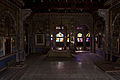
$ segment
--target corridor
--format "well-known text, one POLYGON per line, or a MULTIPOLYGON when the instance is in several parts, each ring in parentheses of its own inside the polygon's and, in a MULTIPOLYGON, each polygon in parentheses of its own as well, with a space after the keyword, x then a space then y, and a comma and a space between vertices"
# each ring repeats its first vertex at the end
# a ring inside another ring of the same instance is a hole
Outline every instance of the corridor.
MULTIPOLYGON (((13 75, 17 73, 15 73, 12 75, 10 72, 9 75, 11 74, 11 76, 7 76, 7 77, 5 77, 5 75, 1 76, 0 80, 116 80, 112 78, 111 76, 101 70, 94 64, 94 61, 99 61, 102 57, 92 53, 80 53, 75 55, 75 57, 72 58, 48 58, 44 55, 44 56, 41 56, 39 54, 34 54, 28 58, 26 62, 25 69, 23 71, 19 71, 17 74, 17 75, 13 75), (11 77, 11 76, 14 76, 14 77, 11 77), (9 77, 8 79, 7 77, 9 77), (7 78, 7 79, 4 78, 7 78)), ((6 72, 7 70, 5 71, 6 72)))

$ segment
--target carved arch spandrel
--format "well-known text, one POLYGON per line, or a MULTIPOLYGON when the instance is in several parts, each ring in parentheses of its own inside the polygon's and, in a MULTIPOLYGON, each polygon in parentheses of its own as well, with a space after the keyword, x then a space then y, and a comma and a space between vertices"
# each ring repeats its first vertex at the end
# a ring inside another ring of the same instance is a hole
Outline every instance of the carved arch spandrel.
POLYGON ((0 34, 6 36, 9 34, 10 35, 16 35, 16 30, 17 30, 16 26, 16 22, 15 18, 11 12, 6 10, 5 11, 1 11, 0 14, 0 26, 1 30, 0 28, 0 34))
POLYGON ((112 28, 112 38, 113 52, 115 53, 119 53, 120 52, 119 48, 120 50, 120 13, 116 15, 113 21, 112 28))

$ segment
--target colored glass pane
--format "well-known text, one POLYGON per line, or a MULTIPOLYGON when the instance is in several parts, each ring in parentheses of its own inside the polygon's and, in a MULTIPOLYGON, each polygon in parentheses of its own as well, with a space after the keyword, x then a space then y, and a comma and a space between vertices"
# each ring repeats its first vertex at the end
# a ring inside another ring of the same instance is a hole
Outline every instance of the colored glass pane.
POLYGON ((82 33, 78 33, 77 36, 78 37, 83 37, 82 33))
POLYGON ((69 37, 69 34, 67 34, 67 37, 69 37))
POLYGON ((80 38, 80 42, 83 42, 83 38, 80 38))
POLYGON ((96 43, 98 40, 96 36, 95 39, 96 43))
POLYGON ((86 38, 86 42, 90 42, 90 38, 86 38))
POLYGON ((64 36, 60 31, 57 35, 56 33, 56 37, 64 37, 64 36))
POLYGON ((78 37, 77 40, 78 43, 80 41, 78 37))
POLYGON ((60 26, 57 26, 56 29, 59 29, 57 30, 61 29, 60 26))
POLYGON ((77 42, 83 42, 83 38, 77 38, 77 42))
POLYGON ((86 36, 86 37, 90 37, 90 33, 89 32, 86 36))
POLYGON ((63 25, 62 28, 63 29, 64 29, 63 25))
POLYGON ((64 42, 64 38, 60 38, 60 42, 64 42))
POLYGON ((56 38, 56 42, 59 42, 59 38, 56 38))
POLYGON ((69 42, 69 38, 67 38, 67 42, 69 42))

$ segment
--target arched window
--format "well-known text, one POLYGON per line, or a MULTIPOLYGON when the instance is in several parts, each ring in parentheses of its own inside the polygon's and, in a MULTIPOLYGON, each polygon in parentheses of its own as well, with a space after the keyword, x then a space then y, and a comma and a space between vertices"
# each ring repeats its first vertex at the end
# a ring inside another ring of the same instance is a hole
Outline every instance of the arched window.
POLYGON ((64 34, 60 32, 56 34, 56 42, 64 42, 64 34))
POLYGON ((83 42, 83 34, 82 33, 78 33, 77 36, 77 42, 83 42))
POLYGON ((86 42, 90 42, 90 33, 87 33, 86 36, 86 42))
POLYGON ((78 37, 83 37, 82 33, 78 33, 77 36, 78 37))

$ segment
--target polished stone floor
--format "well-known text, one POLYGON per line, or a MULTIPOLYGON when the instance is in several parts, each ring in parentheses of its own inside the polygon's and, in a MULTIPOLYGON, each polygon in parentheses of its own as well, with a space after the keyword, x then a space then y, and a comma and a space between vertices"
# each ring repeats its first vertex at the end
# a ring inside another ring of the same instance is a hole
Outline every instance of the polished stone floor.
POLYGON ((93 60, 93 55, 95 58, 94 54, 86 53, 81 53, 83 54, 78 54, 75 59, 69 59, 67 60, 63 58, 61 59, 63 60, 59 59, 55 60, 53 59, 49 59, 47 60, 42 57, 36 56, 35 58, 31 57, 31 59, 27 62, 29 67, 27 69, 23 75, 20 79, 21 80, 116 80, 114 79, 109 75, 101 70, 96 66, 94 65, 93 60), (90 57, 91 55, 92 57, 92 58, 90 57))
MULTIPOLYGON (((26 63, 26 67, 24 71, 25 72, 22 72, 20 77, 14 77, 11 79, 10 80, 117 80, 113 78, 113 77, 99 69, 94 63, 94 61, 98 61, 100 60, 100 56, 93 53, 77 53, 79 54, 75 55, 74 54, 75 58, 66 58, 68 59, 64 58, 48 58, 44 56, 37 55, 33 55, 27 59, 26 63)), ((0 80, 7 80, 9 79, 6 79, 0 78, 0 80)))

